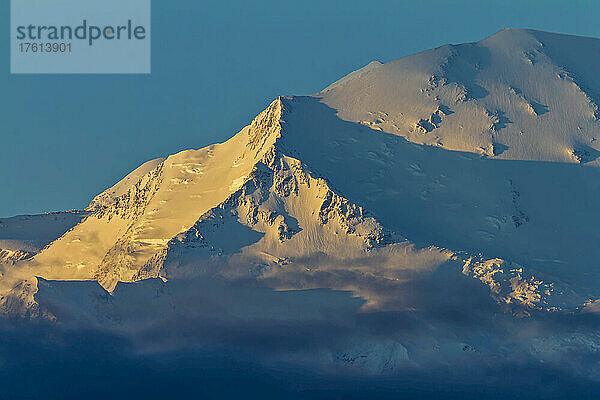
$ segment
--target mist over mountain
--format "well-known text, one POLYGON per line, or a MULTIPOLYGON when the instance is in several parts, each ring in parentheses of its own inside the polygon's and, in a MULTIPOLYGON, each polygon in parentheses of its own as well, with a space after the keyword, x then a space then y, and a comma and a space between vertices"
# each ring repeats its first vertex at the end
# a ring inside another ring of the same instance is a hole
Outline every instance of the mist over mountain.
MULTIPOLYGON (((395 391, 436 398, 450 386, 469 398, 485 392, 490 399, 518 392, 527 398, 562 398, 568 393, 591 397, 600 382, 600 276, 595 245, 600 241, 600 108, 600 40, 524 29, 506 29, 480 42, 444 46, 382 64, 376 60, 311 96, 278 97, 246 127, 226 142, 150 160, 92 200, 85 210, 0 219, 0 309, 8 325, 1 333, 11 342, 46 338, 35 352, 51 359, 55 344, 68 355, 83 347, 96 360, 95 338, 119 344, 104 365, 113 365, 115 358, 161 365, 150 376, 181 357, 194 366, 194 355, 227 364, 227 359, 259 371, 286 371, 281 390, 308 370, 335 383, 355 379, 357 396, 375 380, 395 391)), ((5 347, 0 353, 0 362, 13 370, 19 356, 5 347)), ((316 386, 311 373, 310 382, 290 390, 297 394, 316 386)), ((60 361, 72 369, 82 361, 70 355, 60 361)))

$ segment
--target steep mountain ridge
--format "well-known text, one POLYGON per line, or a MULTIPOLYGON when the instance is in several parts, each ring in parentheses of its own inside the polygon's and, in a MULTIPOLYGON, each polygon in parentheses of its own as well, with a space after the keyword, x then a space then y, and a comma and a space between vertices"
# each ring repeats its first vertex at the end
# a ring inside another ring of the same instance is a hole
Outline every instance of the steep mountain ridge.
MULTIPOLYGON (((284 155, 276 141, 281 138, 281 126, 284 122, 284 100, 280 98, 275 101, 246 128, 232 139, 233 143, 246 143, 235 159, 231 156, 234 169, 250 160, 252 169, 238 178, 224 181, 228 191, 219 204, 205 211, 194 202, 188 202, 185 218, 193 218, 194 213, 200 216, 191 227, 172 232, 173 238, 143 237, 144 217, 161 211, 151 206, 166 203, 160 192, 173 192, 180 184, 186 188, 195 184, 191 179, 181 180, 169 177, 164 171, 174 165, 185 167, 185 172, 202 176, 203 162, 180 163, 182 157, 189 159, 190 150, 166 159, 145 175, 125 193, 112 199, 112 203, 96 204, 93 213, 84 221, 30 261, 16 266, 20 271, 18 281, 5 280, 5 284, 15 284, 17 297, 25 294, 18 282, 28 273, 48 279, 94 279, 111 292, 119 281, 131 281, 159 277, 165 279, 194 276, 211 269, 211 265, 220 265, 219 275, 246 275, 255 269, 262 274, 265 267, 281 267, 293 263, 293 259, 319 254, 340 259, 360 257, 365 251, 393 244, 397 236, 382 226, 363 209, 334 192, 323 178, 315 177, 301 161, 284 155), (105 236, 106 247, 99 247, 98 235, 84 234, 95 229, 105 236), (173 258, 178 265, 177 269, 167 267, 173 258), (87 255, 89 262, 82 262, 90 248, 95 253, 87 255), (215 256, 226 256, 215 262, 215 256), (244 242, 243 233, 251 240, 244 242), (237 254, 244 246, 249 248, 237 254), (67 267, 58 267, 62 262, 67 267)), ((27 307, 34 305, 35 280, 28 279, 27 307)), ((429 258, 443 262, 449 256, 439 249, 432 249, 429 258)), ((399 248, 401 253, 412 252, 407 242, 399 248)), ((213 152, 214 146, 196 152, 213 152)))
POLYGON ((260 158, 263 147, 270 147, 265 143, 278 129, 272 122, 277 120, 278 102, 276 101, 255 119, 252 124, 226 143, 212 146, 199 150, 187 150, 155 163, 139 180, 115 197, 102 196, 95 199, 88 208, 94 212, 30 261, 17 267, 25 274, 30 273, 50 279, 98 279, 108 291, 112 291, 119 280, 129 281, 141 266, 162 249, 172 237, 190 228, 201 214, 224 200, 226 196, 243 184, 256 158, 260 158))
MULTIPOLYGON (((408 282, 423 279, 446 265, 488 286, 492 297, 514 314, 527 315, 533 311, 575 310, 600 298, 600 272, 594 269, 594 243, 600 239, 596 209, 600 196, 597 135, 600 131, 593 87, 597 82, 585 65, 575 61, 577 53, 561 52, 565 44, 550 34, 524 30, 505 30, 483 41, 461 45, 448 45, 384 64, 372 63, 313 96, 280 97, 236 135, 224 143, 149 161, 90 202, 85 219, 30 259, 19 260, 11 253, 1 268, 0 299, 4 312, 25 315, 46 312, 36 308, 37 280, 96 280, 111 294, 119 283, 155 278, 170 281, 210 276, 253 280, 274 289, 327 288, 350 291, 366 300, 364 310, 419 309, 416 299, 402 297, 408 282), (563 54, 565 65, 556 64, 557 54, 563 54)), ((596 48, 598 41, 585 39, 583 48, 596 48)), ((582 43, 579 38, 566 38, 567 43, 582 43)))
POLYGON ((86 208, 87 211, 95 211, 101 208, 110 206, 117 201, 117 199, 125 200, 123 197, 128 193, 133 186, 138 184, 140 180, 144 178, 145 175, 158 168, 164 162, 165 158, 159 158, 145 162, 110 188, 95 197, 86 208))

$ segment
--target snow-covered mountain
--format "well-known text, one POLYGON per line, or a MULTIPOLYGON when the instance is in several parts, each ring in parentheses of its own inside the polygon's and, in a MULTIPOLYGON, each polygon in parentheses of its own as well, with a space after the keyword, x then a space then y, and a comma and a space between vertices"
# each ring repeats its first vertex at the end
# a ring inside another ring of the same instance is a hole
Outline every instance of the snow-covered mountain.
MULTIPOLYGON (((312 96, 279 97, 246 127, 226 142, 149 161, 93 200, 85 211, 34 216, 25 226, 19 217, 0 220, 1 304, 4 314, 54 319, 81 318, 100 324, 155 318, 173 313, 194 313, 199 306, 199 288, 214 294, 213 302, 225 302, 233 316, 266 315, 277 319, 314 317, 314 309, 339 302, 324 295, 289 297, 277 308, 268 294, 256 309, 236 302, 234 289, 217 294, 206 287, 206 281, 247 282, 259 292, 265 289, 328 289, 348 291, 361 299, 360 312, 423 311, 429 319, 428 337, 436 338, 438 320, 429 313, 449 304, 470 314, 491 298, 508 315, 520 316, 595 313, 600 295, 600 270, 595 252, 600 236, 600 112, 598 108, 600 91, 600 40, 521 29, 507 29, 477 43, 447 45, 383 64, 375 61, 312 96)), ((431 343, 407 345, 387 338, 376 343, 362 339, 332 355, 335 361, 384 369, 427 357, 431 343)), ((476 348, 455 338, 452 345, 437 345, 437 351, 462 355, 476 348)), ((587 351, 600 345, 596 332, 579 344, 587 351)))

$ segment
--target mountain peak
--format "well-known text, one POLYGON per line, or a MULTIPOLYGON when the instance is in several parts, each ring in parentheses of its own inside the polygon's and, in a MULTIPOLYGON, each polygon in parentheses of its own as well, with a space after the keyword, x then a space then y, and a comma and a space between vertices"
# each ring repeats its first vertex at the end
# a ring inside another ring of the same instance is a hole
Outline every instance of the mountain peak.
MULTIPOLYGON (((36 276, 62 280, 97 280, 109 292, 119 283, 159 277, 168 279, 207 273, 284 278, 290 264, 298 275, 311 268, 313 258, 330 266, 352 257, 358 259, 373 251, 389 262, 397 259, 401 247, 409 265, 422 254, 411 249, 416 242, 434 264, 464 251, 474 257, 464 272, 497 288, 499 300, 516 301, 504 280, 530 278, 534 273, 515 273, 495 274, 511 262, 539 267, 541 259, 566 260, 580 269, 589 263, 587 241, 580 239, 597 196, 589 182, 595 182, 600 160, 600 115, 594 93, 600 86, 593 67, 599 60, 581 61, 599 41, 509 28, 479 42, 439 47, 383 64, 376 61, 343 78, 314 96, 278 97, 245 128, 225 142, 150 161, 92 201, 85 218, 30 259, 16 260, 12 253, 8 257, 15 261, 0 289, 12 291, 31 305, 36 276), (558 217, 564 230, 548 230, 558 217), (558 188, 547 169, 563 180, 558 188), (575 200, 566 198, 561 192, 580 194, 575 200), (492 263, 472 254, 489 254, 492 263)), ((540 307, 539 286, 524 289, 529 303, 540 307)), ((369 307, 382 303, 371 294, 367 294, 369 307)), ((587 228, 585 235, 600 240, 597 232, 587 228)), ((296 287, 291 278, 276 287, 296 287)), ((430 262, 419 261, 418 265, 429 268, 430 262)))
POLYGON ((343 119, 367 126, 375 130, 404 137, 411 142, 504 159, 553 161, 599 165, 595 153, 600 150, 596 140, 600 135, 598 97, 592 88, 600 87, 600 78, 596 72, 600 65, 600 58, 588 56, 600 52, 600 40, 524 29, 511 28, 503 30, 479 42, 444 46, 357 71, 340 80, 317 96, 343 119), (582 152, 589 155, 583 158, 576 156, 582 152))
POLYGON ((246 146, 249 150, 256 151, 256 157, 269 146, 273 145, 276 140, 280 137, 281 131, 281 121, 284 108, 284 104, 281 96, 279 96, 263 111, 257 116, 245 130, 248 137, 248 142, 246 146))
POLYGON ((534 48, 538 46, 543 46, 536 37, 536 33, 546 34, 548 32, 536 31, 531 29, 521 28, 504 28, 488 37, 476 43, 483 46, 498 46, 507 47, 530 48, 534 48))

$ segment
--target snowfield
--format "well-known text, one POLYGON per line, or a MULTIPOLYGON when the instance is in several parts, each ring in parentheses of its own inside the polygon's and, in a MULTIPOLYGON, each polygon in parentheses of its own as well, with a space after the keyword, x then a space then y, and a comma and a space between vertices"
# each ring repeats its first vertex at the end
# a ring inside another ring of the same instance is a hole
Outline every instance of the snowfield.
POLYGON ((521 29, 507 29, 479 42, 440 47, 386 63, 374 61, 312 96, 280 97, 227 142, 151 160, 93 199, 85 211, 0 219, 0 310, 6 318, 46 320, 64 327, 83 326, 135 338, 136 351, 150 353, 188 346, 246 346, 228 331, 246 332, 258 342, 269 341, 268 325, 319 336, 318 347, 273 346, 260 361, 279 360, 351 374, 393 374, 421 368, 528 363, 555 367, 597 384, 600 380, 600 306, 600 268, 597 251, 600 232, 600 40, 521 29))

